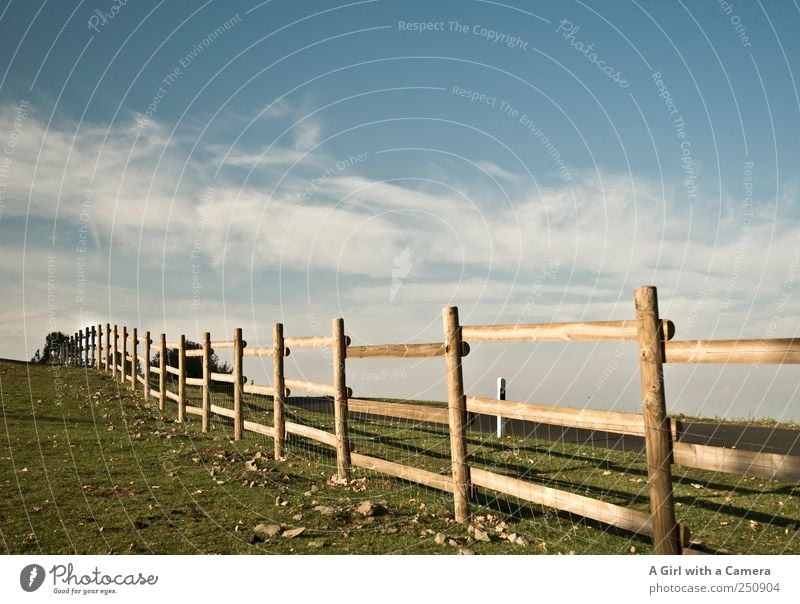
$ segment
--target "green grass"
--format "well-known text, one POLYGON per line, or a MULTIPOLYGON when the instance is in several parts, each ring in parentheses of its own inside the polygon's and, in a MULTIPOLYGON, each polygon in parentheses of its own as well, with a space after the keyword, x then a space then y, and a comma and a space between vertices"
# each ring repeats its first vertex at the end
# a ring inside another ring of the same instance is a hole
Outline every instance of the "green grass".
MULTIPOLYGON (((453 522, 451 495, 355 468, 349 485, 332 484, 329 479, 336 472, 332 450, 303 439, 289 439, 286 461, 271 460, 272 440, 249 432, 240 443, 233 442, 230 421, 215 417, 210 433, 202 435, 198 417, 189 415, 187 424, 174 423, 176 404, 170 400, 162 417, 154 400, 146 401, 115 383, 109 375, 73 368, 55 368, 0 361, 0 485, 0 543, 4 553, 149 553, 172 554, 195 553, 456 553, 465 547, 479 554, 562 553, 650 553, 653 547, 646 539, 577 517, 478 489, 472 504, 474 522, 489 532, 491 542, 473 541, 466 527, 453 522), (261 523, 306 528, 300 537, 256 539, 252 528, 261 523), (364 499, 383 505, 387 513, 365 519, 355 509, 364 499), (529 541, 527 547, 508 542, 497 529, 499 524, 503 534, 516 533, 529 541), (440 545, 433 540, 439 532, 456 544, 440 545), (259 451, 264 455, 249 469, 246 464, 259 451), (331 515, 314 510, 320 505, 333 508, 331 515)), ((674 467, 678 519, 689 526, 695 539, 710 551, 745 553, 800 553, 800 489, 795 485, 674 467)), ((640 510, 647 511, 647 483, 643 456, 589 447, 471 433, 468 446, 472 464, 640 510)), ((392 420, 373 421, 357 416, 350 418, 351 437, 359 452, 443 473, 449 470, 448 434, 442 428, 392 420)), ((287 419, 332 430, 332 416, 290 405, 287 419)), ((247 396, 247 419, 269 424, 272 420, 269 399, 247 396)), ((229 394, 223 388, 214 393, 214 403, 231 407, 229 394)), ((190 389, 190 404, 198 404, 199 389, 190 389)))

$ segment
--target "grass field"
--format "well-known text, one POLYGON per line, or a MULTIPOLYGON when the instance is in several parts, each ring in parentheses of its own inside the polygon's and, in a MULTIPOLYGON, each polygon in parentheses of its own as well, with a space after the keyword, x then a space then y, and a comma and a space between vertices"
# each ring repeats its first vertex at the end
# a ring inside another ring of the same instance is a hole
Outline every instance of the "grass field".
MULTIPOLYGON (((336 484, 334 451, 303 439, 289 439, 285 462, 271 459, 272 440, 249 432, 241 442, 233 443, 229 419, 215 418, 210 433, 201 434, 199 418, 189 415, 187 424, 175 424, 176 406, 170 400, 162 418, 156 405, 97 371, 0 361, 0 464, 0 542, 4 553, 148 553, 171 554, 196 553, 368 553, 621 554, 653 552, 649 540, 597 523, 479 490, 472 504, 475 531, 452 520, 452 498, 447 494, 354 468, 349 484, 336 484)), ((701 548, 713 552, 764 554, 800 553, 800 488, 796 485, 675 467, 677 513, 701 548)), ((468 443, 471 464, 644 511, 648 508, 646 475, 643 455, 519 438, 499 438, 473 432, 468 443)), ((446 430, 400 421, 375 421, 354 416, 349 425, 357 451, 444 473, 450 468, 446 430)), ((332 430, 332 416, 290 405, 289 420, 332 430)), ((271 424, 268 399, 248 396, 247 419, 271 424)), ((218 391, 214 403, 231 407, 229 395, 218 391)), ((196 400, 200 389, 190 389, 190 396, 196 400)))

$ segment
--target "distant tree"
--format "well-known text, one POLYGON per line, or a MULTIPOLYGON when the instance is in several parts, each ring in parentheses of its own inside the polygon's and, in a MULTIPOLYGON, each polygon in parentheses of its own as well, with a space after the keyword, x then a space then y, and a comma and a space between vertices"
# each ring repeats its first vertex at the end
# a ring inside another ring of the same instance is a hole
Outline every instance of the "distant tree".
MULTIPOLYGON (((186 377, 202 378, 202 357, 186 357, 185 363, 186 377)), ((210 371, 216 373, 224 373, 231 374, 233 370, 232 366, 226 362, 220 361, 216 353, 212 353, 210 357, 210 371)), ((169 347, 166 351, 166 364, 173 367, 178 367, 178 349, 169 347)), ((189 340, 185 340, 185 350, 193 350, 202 348, 202 344, 189 340)), ((151 362, 151 366, 159 367, 160 363, 160 353, 157 352, 151 362)))
POLYGON ((39 363, 41 360, 40 350, 38 348, 31 360, 32 363, 39 363))
POLYGON ((44 364, 54 362, 58 359, 59 350, 62 344, 69 340, 68 336, 60 332, 53 331, 47 335, 45 345, 37 361, 36 354, 32 360, 32 361, 44 364))

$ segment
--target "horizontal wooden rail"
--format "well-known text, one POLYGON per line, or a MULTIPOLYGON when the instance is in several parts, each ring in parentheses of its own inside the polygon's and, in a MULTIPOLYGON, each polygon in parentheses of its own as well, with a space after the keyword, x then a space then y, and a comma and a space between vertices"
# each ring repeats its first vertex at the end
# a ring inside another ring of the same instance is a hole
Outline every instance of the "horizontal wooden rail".
MULTIPOLYGON (((272 347, 253 347, 251 348, 245 348, 243 351, 243 356, 256 356, 269 357, 273 356, 274 351, 272 347)), ((284 357, 290 356, 290 349, 286 347, 284 349, 284 357)))
POLYGON ((126 355, 125 359, 127 360, 125 361, 131 362, 133 361, 133 357, 130 355, 126 355))
POLYGON ((352 412, 414 420, 447 425, 448 421, 448 409, 428 406, 402 403, 390 403, 366 399, 348 399, 348 410, 352 412))
POLYGON ((160 375, 161 372, 160 367, 156 366, 151 366, 150 368, 150 372, 156 374, 160 375))
POLYGON ((210 406, 210 411, 215 414, 230 418, 234 418, 234 410, 216 405, 212 404, 210 406))
POLYGON ((270 437, 274 438, 275 434, 275 431, 273 427, 268 426, 254 422, 245 420, 243 423, 244 430, 253 432, 261 434, 270 437))
POLYGON ((253 394, 267 396, 274 396, 274 387, 267 385, 244 384, 242 388, 244 393, 249 394, 253 394))
MULTIPOLYGON (((202 357, 204 353, 203 349, 201 348, 199 349, 187 349, 185 352, 185 356, 188 357, 202 357)), ((213 350, 210 352, 213 353, 213 350)))
POLYGON ((203 378, 200 378, 186 377, 185 382, 187 385, 198 386, 203 386, 204 382, 203 378))
MULTIPOLYGON (((481 397, 467 396, 467 411, 477 413, 544 424, 603 431, 638 436, 644 436, 643 416, 639 414, 612 412, 598 410, 564 407, 514 401, 506 401, 481 397)), ((673 436, 676 431, 673 426, 673 436)))
MULTIPOLYGON (((144 343, 146 338, 142 335, 138 335, 136 339, 137 343, 144 343)), ((127 336, 127 340, 132 341, 134 339, 132 334, 127 336)), ((150 339, 150 343, 152 344, 154 340, 150 339)))
POLYGON ((169 342, 169 341, 165 343, 167 349, 179 349, 181 345, 177 342, 169 342))
MULTIPOLYGON (((232 341, 212 341, 211 344, 212 349, 230 349, 234 348, 235 341, 231 340, 232 341)), ((246 342, 242 340, 242 345, 246 347, 246 342)))
POLYGON ((212 381, 231 383, 234 383, 235 381, 233 374, 221 373, 211 372, 210 377, 212 381))
MULTIPOLYGON (((418 344, 389 344, 358 346, 351 346, 347 348, 346 353, 347 358, 418 358, 441 357, 445 355, 445 345, 442 343, 422 343, 418 344)), ((469 347, 465 343, 462 348, 462 356, 466 356, 469 352, 469 347)))
POLYGON ((138 383, 145 384, 146 382, 144 377, 140 375, 137 375, 137 379, 138 383))
POLYGON ((717 340, 692 340, 667 342, 664 346, 664 363, 683 363, 692 364, 697 363, 720 364, 796 364, 800 363, 800 338, 784 338, 779 339, 717 340))
POLYGON ((673 459, 675 464, 696 468, 746 476, 756 476, 770 479, 796 483, 800 482, 800 457, 794 456, 759 452, 679 442, 674 442, 673 447, 673 459))
POLYGON ((453 482, 451 477, 406 465, 356 453, 351 453, 351 465, 379 472, 384 474, 444 491, 449 492, 453 491, 453 482))
POLYGON ((649 514, 573 493, 535 484, 471 466, 470 473, 473 485, 500 492, 514 497, 559 510, 572 513, 652 538, 652 531, 649 514))
POLYGON ((167 398, 174 401, 178 402, 180 399, 179 395, 171 391, 167 390, 165 393, 167 398))
POLYGON ((285 426, 287 433, 307 438, 321 442, 332 447, 336 447, 336 438, 335 434, 311 427, 286 421, 285 426))
POLYGON ((186 405, 185 408, 185 412, 190 414, 197 415, 202 415, 203 411, 201 407, 194 406, 190 405, 186 405))
MULTIPOLYGON (((637 336, 637 320, 625 320, 621 321, 572 322, 564 323, 495 325, 462 326, 462 340, 477 342, 520 342, 543 341, 591 341, 614 340, 635 340, 637 336)), ((667 340, 673 337, 675 329, 672 321, 662 321, 662 328, 667 340)))
MULTIPOLYGON (((335 391, 334 386, 326 384, 317 383, 308 381, 284 379, 285 386, 293 391, 307 392, 309 393, 326 396, 335 396, 335 391)), ((348 398, 352 396, 352 389, 347 388, 347 392, 348 398)))
POLYGON ((180 373, 179 368, 167 365, 165 367, 166 372, 175 375, 180 375, 180 373))
POLYGON ((306 337, 288 337, 284 338, 284 345, 287 347, 308 348, 331 347, 333 344, 333 340, 332 336, 310 336, 306 337))
MULTIPOLYGON (((253 394, 265 396, 274 396, 274 387, 269 385, 249 384, 243 384, 243 392, 247 394, 253 394)), ((287 397, 291 395, 291 391, 287 388, 284 388, 284 396, 287 397)))

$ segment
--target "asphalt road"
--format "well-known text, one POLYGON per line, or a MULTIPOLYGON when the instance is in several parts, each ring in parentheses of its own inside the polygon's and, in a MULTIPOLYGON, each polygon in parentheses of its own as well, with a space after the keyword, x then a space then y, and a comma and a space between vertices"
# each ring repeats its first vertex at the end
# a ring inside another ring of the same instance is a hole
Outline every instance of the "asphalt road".
MULTIPOLYGON (((800 430, 780 429, 748 425, 683 421, 679 423, 678 440, 687 443, 733 448, 745 450, 800 456, 800 430)), ((644 451, 644 438, 619 434, 562 427, 516 420, 506 420, 504 434, 525 437, 531 437, 555 441, 580 444, 585 443, 593 446, 628 451, 644 451)), ((479 431, 496 433, 496 417, 480 415, 473 419, 472 428, 479 431)))

